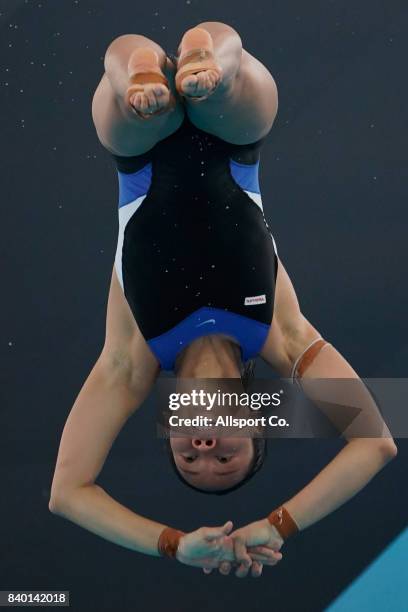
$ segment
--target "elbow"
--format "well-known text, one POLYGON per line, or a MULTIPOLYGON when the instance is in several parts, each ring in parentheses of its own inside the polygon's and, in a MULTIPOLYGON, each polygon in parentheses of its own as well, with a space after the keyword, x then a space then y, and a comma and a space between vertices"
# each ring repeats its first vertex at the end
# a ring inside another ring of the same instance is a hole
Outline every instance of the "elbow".
POLYGON ((51 495, 48 505, 49 510, 52 514, 56 514, 60 513, 58 511, 59 504, 56 497, 51 495))
POLYGON ((386 464, 397 456, 398 452, 397 446, 392 438, 383 438, 380 442, 380 449, 384 463, 386 464))
POLYGON ((397 456, 398 450, 396 445, 392 437, 385 437, 383 438, 354 438, 352 441, 348 442, 352 444, 356 443, 361 446, 362 450, 372 464, 376 466, 376 471, 381 469, 393 459, 397 456))
POLYGON ((66 513, 68 497, 68 491, 63 487, 57 487, 53 484, 51 489, 51 493, 48 505, 49 510, 52 514, 59 515, 65 515, 66 513))
POLYGON ((52 514, 59 515, 63 514, 64 498, 61 492, 56 493, 52 491, 51 494, 48 505, 49 510, 52 514))
POLYGON ((68 484, 64 482, 64 484, 57 483, 57 485, 53 484, 51 488, 51 492, 48 506, 50 513, 69 518, 73 511, 75 511, 76 503, 78 497, 78 493, 82 490, 84 485, 76 485, 68 484))

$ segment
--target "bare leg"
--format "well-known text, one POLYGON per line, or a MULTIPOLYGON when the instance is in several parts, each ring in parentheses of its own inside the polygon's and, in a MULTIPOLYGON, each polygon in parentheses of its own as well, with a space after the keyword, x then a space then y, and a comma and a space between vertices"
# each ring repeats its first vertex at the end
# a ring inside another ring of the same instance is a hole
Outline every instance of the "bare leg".
MULTIPOLYGON (((186 109, 189 117, 197 127, 235 144, 245 144, 256 141, 267 134, 271 128, 277 112, 278 104, 277 88, 273 77, 264 65, 244 49, 239 34, 231 27, 221 22, 203 22, 196 27, 209 32, 213 40, 215 61, 223 68, 221 81, 212 94, 205 100, 198 102, 185 97, 186 109)), ((204 73, 202 76, 198 75, 194 83, 192 77, 185 79, 187 93, 189 84, 193 95, 200 95, 212 86, 213 79, 204 73)), ((179 48, 179 54, 183 54, 183 38, 179 48)))
POLYGON ((180 125, 184 116, 183 106, 174 89, 174 76, 176 68, 159 45, 146 37, 134 34, 119 36, 109 46, 105 55, 105 72, 94 94, 92 105, 92 114, 96 130, 101 143, 110 151, 119 155, 139 155, 153 147, 157 142, 173 133, 180 125), (131 83, 129 79, 134 68, 135 55, 146 49, 157 54, 157 67, 168 81, 170 89, 162 84, 146 84, 143 94, 139 94, 132 102, 142 112, 148 114, 164 108, 168 105, 171 91, 176 98, 175 111, 150 117, 147 121, 139 117, 126 99, 126 93, 131 83))

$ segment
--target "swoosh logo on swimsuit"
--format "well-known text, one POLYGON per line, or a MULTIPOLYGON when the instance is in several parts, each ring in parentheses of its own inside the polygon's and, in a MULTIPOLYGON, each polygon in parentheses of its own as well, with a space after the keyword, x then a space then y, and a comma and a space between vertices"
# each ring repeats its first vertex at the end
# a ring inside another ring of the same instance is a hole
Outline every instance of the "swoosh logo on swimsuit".
POLYGON ((209 319, 195 326, 198 327, 199 327, 208 323, 211 323, 215 324, 216 323, 215 319, 209 319))

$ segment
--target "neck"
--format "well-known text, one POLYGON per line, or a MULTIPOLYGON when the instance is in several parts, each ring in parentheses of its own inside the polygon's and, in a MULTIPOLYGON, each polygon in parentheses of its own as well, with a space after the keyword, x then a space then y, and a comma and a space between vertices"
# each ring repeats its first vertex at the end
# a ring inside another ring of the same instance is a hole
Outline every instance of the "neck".
POLYGON ((184 351, 178 373, 178 377, 189 378, 240 378, 239 361, 237 355, 239 349, 233 342, 225 338, 218 336, 208 336, 197 339, 184 351))

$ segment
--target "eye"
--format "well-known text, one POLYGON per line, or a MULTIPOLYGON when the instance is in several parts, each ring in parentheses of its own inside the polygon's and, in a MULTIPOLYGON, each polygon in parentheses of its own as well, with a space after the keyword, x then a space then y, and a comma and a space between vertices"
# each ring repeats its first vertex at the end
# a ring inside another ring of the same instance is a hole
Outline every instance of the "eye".
POLYGON ((197 457, 191 456, 182 456, 185 462, 188 463, 192 463, 195 459, 197 457))
POLYGON ((222 464, 228 463, 231 459, 231 457, 223 456, 219 456, 218 455, 217 460, 222 464))

